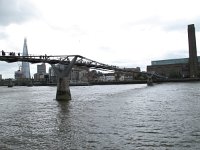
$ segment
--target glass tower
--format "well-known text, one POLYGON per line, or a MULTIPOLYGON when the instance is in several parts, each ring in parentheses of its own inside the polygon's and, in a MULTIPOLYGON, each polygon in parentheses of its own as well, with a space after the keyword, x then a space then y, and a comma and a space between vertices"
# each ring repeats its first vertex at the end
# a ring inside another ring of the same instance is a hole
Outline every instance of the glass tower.
MULTIPOLYGON (((29 78, 31 78, 30 73, 30 67, 28 62, 22 62, 22 68, 23 78, 31 79, 29 78)), ((27 41, 26 37, 24 40, 23 52, 23 56, 28 56, 27 41)))

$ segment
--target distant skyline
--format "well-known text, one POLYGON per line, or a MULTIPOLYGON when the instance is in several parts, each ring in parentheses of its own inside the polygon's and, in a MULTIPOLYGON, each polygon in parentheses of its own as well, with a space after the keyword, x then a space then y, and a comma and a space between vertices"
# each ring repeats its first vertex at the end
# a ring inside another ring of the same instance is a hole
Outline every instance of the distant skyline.
MULTIPOLYGON (((23 51, 23 41, 26 36, 29 55, 32 54, 42 55, 46 54, 51 55, 65 55, 78 54, 97 61, 112 65, 123 67, 141 67, 142 70, 146 70, 146 66, 151 64, 151 60, 156 60, 182 58, 188 58, 188 45, 187 28, 188 24, 195 24, 197 45, 197 53, 200 55, 198 48, 200 44, 200 21, 199 0, 193 0, 142 0, 138 1, 132 0, 74 0, 72 1, 66 0, 0 0, 0 45, 1 50, 18 53, 23 51)), ((14 78, 14 72, 18 69, 21 62, 17 63, 12 63, 0 62, 0 73, 5 78, 14 78)), ((36 65, 30 64, 31 72, 31 77, 36 71, 36 65)))

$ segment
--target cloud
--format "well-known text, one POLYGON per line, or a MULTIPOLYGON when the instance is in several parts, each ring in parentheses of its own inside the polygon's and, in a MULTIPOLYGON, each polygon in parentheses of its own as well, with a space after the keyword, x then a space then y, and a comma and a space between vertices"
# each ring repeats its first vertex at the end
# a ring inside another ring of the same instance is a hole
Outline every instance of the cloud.
POLYGON ((102 53, 103 52, 109 53, 107 52, 112 53, 113 52, 111 47, 105 46, 100 46, 99 49, 102 53))
POLYGON ((185 49, 176 50, 178 49, 174 50, 173 52, 173 50, 169 52, 166 52, 163 56, 162 58, 165 59, 175 59, 184 58, 188 58, 189 56, 189 50, 185 50, 187 49, 183 50, 185 49))
POLYGON ((0 31, 0 40, 3 39, 7 38, 9 36, 4 32, 0 31))
POLYGON ((190 24, 195 24, 196 30, 198 32, 200 31, 200 27, 198 25, 200 24, 199 16, 197 16, 189 18, 179 18, 173 19, 175 18, 169 19, 164 19, 161 17, 157 15, 153 16, 149 16, 148 18, 144 18, 136 21, 128 22, 122 25, 121 28, 125 30, 129 30, 136 29, 141 31, 145 31, 155 29, 159 29, 167 32, 171 32, 178 31, 178 32, 183 31, 187 31, 187 26, 190 24))
MULTIPOLYGON (((19 67, 22 65, 22 62, 6 63, 8 62, 0 61, 0 73, 3 77, 4 79, 9 78, 14 78, 15 72, 16 71, 20 69, 19 67)), ((30 67, 31 77, 33 77, 33 76, 36 72, 37 68, 37 64, 31 64, 30 62, 30 67)))
POLYGON ((70 36, 74 36, 73 37, 86 35, 86 32, 78 25, 74 25, 70 26, 70 27, 66 29, 66 31, 70 36))
POLYGON ((195 24, 197 33, 199 30, 200 32, 200 28, 198 26, 200 23, 199 16, 191 19, 186 19, 182 20, 184 19, 168 22, 170 23, 164 23, 163 25, 163 29, 166 31, 179 31, 183 30, 187 31, 187 26, 190 24, 195 24))
POLYGON ((10 63, 4 62, 0 62, 0 71, 1 69, 0 73, 3 77, 4 78, 9 78, 7 77, 14 78, 14 72, 17 71, 18 67, 17 68, 17 63, 10 63))
POLYGON ((13 23, 19 24, 28 20, 32 18, 37 16, 34 5, 29 1, 25 0, 0 0, 0 17, 1 23, 0 21, 0 26, 7 26, 13 23))

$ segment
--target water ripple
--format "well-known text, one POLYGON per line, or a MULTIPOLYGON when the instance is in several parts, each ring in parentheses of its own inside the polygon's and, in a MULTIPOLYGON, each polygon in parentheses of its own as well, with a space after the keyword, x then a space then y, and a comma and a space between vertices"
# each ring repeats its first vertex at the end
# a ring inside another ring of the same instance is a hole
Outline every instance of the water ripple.
POLYGON ((0 119, 0 149, 13 149, 17 150, 42 149, 108 149, 159 149, 157 150, 174 149, 178 150, 187 149, 198 149, 200 146, 200 103, 199 99, 200 83, 168 83, 161 84, 151 87, 144 85, 118 85, 98 86, 76 87, 71 87, 72 99, 70 102, 59 102, 55 101, 56 87, 14 87, 12 88, 0 87, 0 119))

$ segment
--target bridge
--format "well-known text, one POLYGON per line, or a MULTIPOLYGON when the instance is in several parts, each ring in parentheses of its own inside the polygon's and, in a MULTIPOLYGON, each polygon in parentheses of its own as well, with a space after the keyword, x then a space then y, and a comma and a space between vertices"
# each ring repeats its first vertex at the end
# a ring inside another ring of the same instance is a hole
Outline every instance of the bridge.
POLYGON ((123 68, 119 68, 121 67, 106 64, 95 61, 79 55, 53 55, 55 56, 49 55, 36 55, 20 56, 20 54, 16 55, 14 54, 16 53, 9 53, 9 55, 4 54, 2 51, 2 55, 0 57, 0 61, 4 61, 10 63, 18 62, 19 61, 24 62, 28 62, 33 64, 38 63, 47 63, 51 65, 58 78, 57 84, 57 88, 56 99, 59 100, 69 100, 71 99, 71 95, 69 85, 69 80, 70 82, 69 76, 70 72, 74 65, 75 66, 80 66, 78 67, 84 66, 93 69, 105 71, 123 72, 126 73, 136 73, 146 75, 148 78, 147 83, 152 83, 152 78, 158 78, 165 79, 166 77, 160 75, 153 72, 146 72, 134 71, 129 69, 123 68), (58 64, 60 65, 55 65, 58 64))

